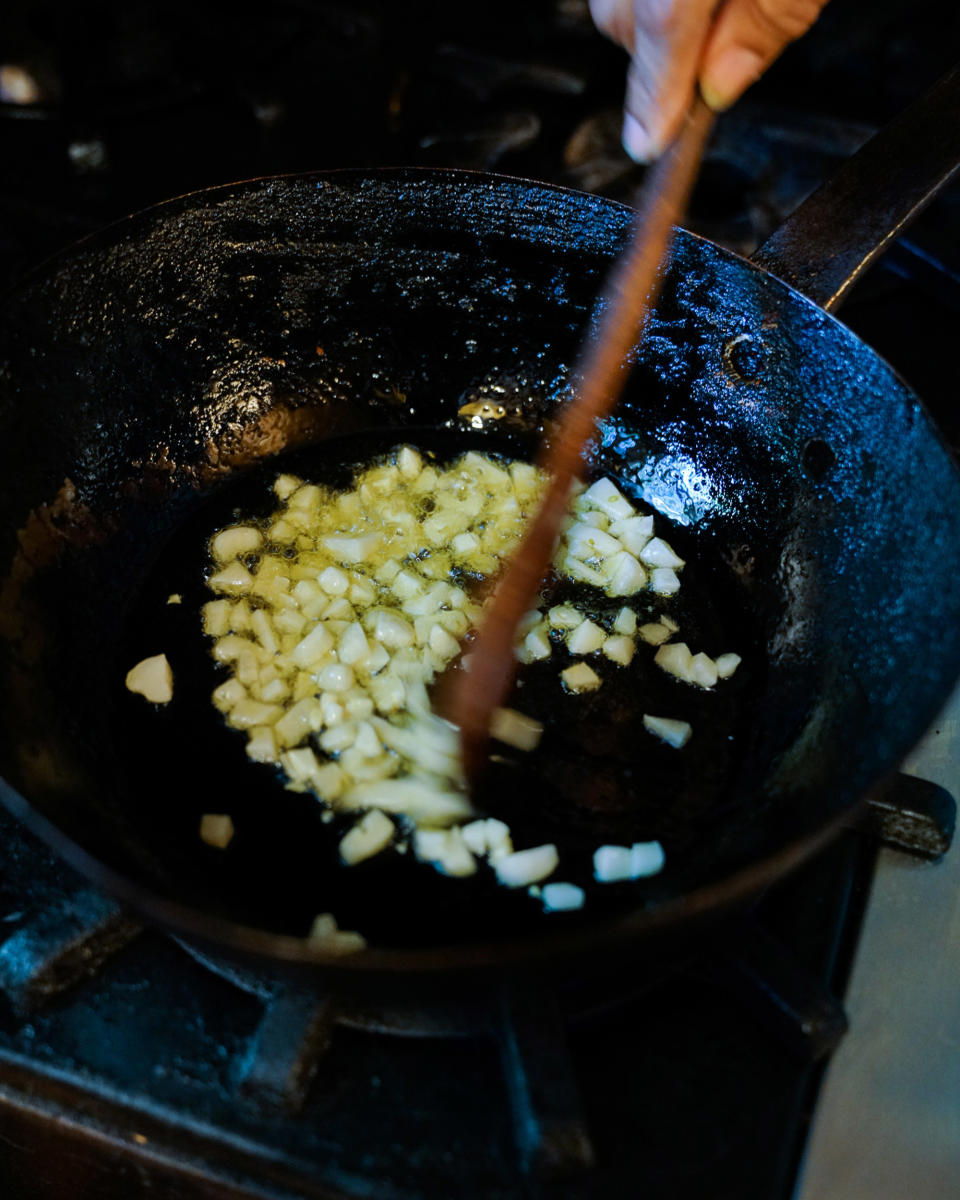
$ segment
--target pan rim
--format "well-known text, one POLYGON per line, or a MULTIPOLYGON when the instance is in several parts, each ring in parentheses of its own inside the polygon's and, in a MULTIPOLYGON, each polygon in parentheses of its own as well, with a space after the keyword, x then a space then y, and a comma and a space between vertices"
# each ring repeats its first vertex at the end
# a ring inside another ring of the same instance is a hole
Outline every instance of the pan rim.
MULTIPOLYGON (((115 219, 46 255, 0 294, 0 312, 36 279, 52 273, 61 262, 65 263, 79 251, 96 247, 98 243, 110 244, 111 236, 178 205, 185 207, 192 201, 258 185, 265 186, 275 182, 357 180, 398 178, 410 182, 446 179, 456 181, 520 186, 546 193, 586 199, 598 207, 626 214, 636 212, 630 204, 573 187, 505 173, 463 168, 393 165, 367 167, 357 166, 301 171, 280 172, 230 181, 192 190, 159 200, 115 219)), ((900 385, 920 407, 940 448, 953 460, 953 452, 919 394, 893 365, 833 313, 825 309, 800 290, 747 257, 679 224, 674 231, 674 241, 682 240, 701 245, 722 258, 735 262, 773 285, 864 348, 900 385)))

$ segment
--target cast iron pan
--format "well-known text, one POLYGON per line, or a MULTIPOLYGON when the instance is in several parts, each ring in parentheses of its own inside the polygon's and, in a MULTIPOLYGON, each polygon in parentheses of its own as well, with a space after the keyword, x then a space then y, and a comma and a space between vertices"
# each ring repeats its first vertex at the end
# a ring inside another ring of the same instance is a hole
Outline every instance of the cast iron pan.
MULTIPOLYGON (((681 231, 664 291, 621 407, 599 436, 592 471, 610 473, 660 515, 661 528, 690 563, 676 616, 694 649, 743 654, 739 674, 709 695, 671 682, 642 655, 590 699, 561 696, 555 663, 528 672, 518 704, 552 721, 539 755, 494 767, 481 802, 510 821, 519 845, 558 840, 564 879, 588 880, 593 846, 658 836, 667 850, 666 870, 647 882, 592 889, 583 914, 544 916, 534 898, 498 889, 488 877, 449 881, 407 858, 389 854, 346 872, 336 865, 337 824, 323 825, 316 802, 284 791, 270 768, 246 763, 242 736, 225 729, 207 699, 218 677, 199 629, 206 536, 225 519, 270 509, 268 486, 280 468, 332 482, 348 480, 352 466, 407 441, 446 459, 470 447, 526 456, 562 395, 600 281, 628 232, 630 210, 601 199, 513 179, 455 172, 394 170, 289 176, 250 181, 178 198, 111 227, 40 268, 5 302, 0 340, 0 606, 3 800, 74 863, 157 921, 223 950, 331 966, 302 936, 321 910, 366 934, 374 949, 338 963, 344 972, 484 966, 608 945, 703 914, 753 892, 820 844, 927 727, 960 667, 960 595, 952 577, 960 554, 960 477, 918 400, 881 359, 817 305, 761 268, 681 231), (175 700, 160 712, 124 691, 124 673, 138 658, 164 650, 174 666, 175 700), (642 710, 689 717, 695 737, 680 755, 642 733, 642 710), (203 811, 231 811, 238 833, 225 854, 201 844, 196 827, 203 811), (460 411, 487 400, 492 418, 475 423, 460 411)), ((911 170, 926 195, 943 176, 944 146, 911 170)), ((919 113, 871 151, 879 162, 914 136, 919 113)), ((880 242, 874 228, 841 273, 848 280, 880 242)), ((881 223, 894 228, 914 202, 905 186, 881 223)))

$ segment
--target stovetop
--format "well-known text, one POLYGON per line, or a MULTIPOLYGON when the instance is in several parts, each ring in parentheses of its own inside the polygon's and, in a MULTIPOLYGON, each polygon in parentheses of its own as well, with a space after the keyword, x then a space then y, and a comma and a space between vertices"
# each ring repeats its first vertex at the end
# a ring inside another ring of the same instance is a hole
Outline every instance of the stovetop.
MULTIPOLYGON (((77 878, 9 817, 0 814, 0 1194, 21 1200, 68 1197, 429 1196, 705 1196, 743 1200, 938 1200, 955 1194, 960 1143, 954 947, 960 946, 960 858, 914 859, 854 830, 767 895, 751 918, 727 930, 711 951, 649 989, 633 978, 578 981, 560 992, 506 980, 489 986, 464 1011, 447 1009, 429 1037, 422 1012, 377 1011, 316 990, 294 991, 268 976, 199 961, 194 951, 136 924, 77 878)), ((499 170, 629 199, 642 173, 618 148, 624 57, 594 33, 583 0, 473 6, 282 0, 257 12, 211 2, 50 3, 10 7, 0 48, 0 289, 59 247, 128 212, 187 190, 274 172, 407 163, 499 170)), ((718 126, 689 218, 694 229, 749 254, 831 169, 950 65, 960 13, 945 2, 882 0, 866 22, 855 0, 833 0, 820 22, 718 126)), ((951 444, 960 449, 953 343, 960 300, 960 190, 952 189, 853 292, 842 317, 901 371, 927 403, 951 444)), ((949 789, 960 785, 960 696, 906 765, 949 789)), ((920 816, 912 827, 920 842, 940 834, 920 816)))
MULTIPOLYGON (((878 856, 844 1005, 851 1025, 831 1061, 815 1114, 796 1200, 903 1200, 946 1200, 956 1195, 960 1172, 960 1055, 956 1034, 960 1017, 960 991, 957 987, 960 948, 960 856, 954 851, 935 864, 885 849, 878 856)), ((958 688, 929 732, 903 764, 906 771, 956 790, 960 774, 960 692, 958 688)))
POLYGON ((652 988, 624 971, 608 985, 589 979, 561 989, 516 979, 477 983, 471 1012, 444 1020, 393 1004, 385 1011, 226 964, 209 964, 159 932, 142 932, 18 827, 1 817, 5 887, 0 907, 11 934, 0 948, 0 1120, 7 1143, 0 1164, 5 1196, 77 1196, 77 1177, 88 1176, 91 1195, 113 1194, 110 1174, 153 1165, 181 1197, 195 1195, 194 1173, 203 1172, 228 1196, 259 1195, 416 1197, 448 1194, 453 1181, 468 1195, 519 1197, 542 1185, 561 1196, 621 1196, 639 1178, 650 1197, 785 1196, 804 1142, 808 1112, 822 1062, 844 1031, 844 1018, 829 989, 841 991, 876 846, 872 838, 851 832, 804 870, 772 891, 755 914, 731 923, 708 952, 652 988), (63 1174, 62 1150, 52 1157, 17 1152, 51 1124, 69 1147, 70 1173, 63 1174), (38 873, 48 882, 43 906, 13 912, 25 878, 38 873), (101 1138, 111 1139, 105 1165, 101 1138))

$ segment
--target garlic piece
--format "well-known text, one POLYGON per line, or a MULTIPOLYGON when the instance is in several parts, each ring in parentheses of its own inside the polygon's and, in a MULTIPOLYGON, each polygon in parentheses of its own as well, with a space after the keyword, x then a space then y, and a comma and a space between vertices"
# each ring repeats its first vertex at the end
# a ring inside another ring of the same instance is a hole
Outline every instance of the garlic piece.
POLYGON ((639 627, 638 634, 641 639, 648 644, 658 646, 668 641, 671 635, 671 630, 666 627, 663 623, 648 623, 639 627))
POLYGON ((227 814, 219 814, 207 813, 202 816, 199 829, 199 836, 207 844, 215 848, 224 849, 228 846, 234 835, 234 826, 231 817, 227 814))
POLYGON ((717 657, 714 662, 718 678, 725 679, 733 675, 742 660, 740 656, 734 653, 725 653, 717 657))
POLYGON ((261 547, 263 539, 259 530, 249 526, 233 526, 222 531, 213 538, 211 544, 211 553, 218 562, 224 563, 254 552, 261 547))
POLYGON ((316 917, 311 927, 307 940, 318 949, 330 955, 341 956, 358 952, 366 948, 367 942, 359 932, 340 930, 333 915, 329 913, 323 913, 316 917))
POLYGON ((568 882, 551 882, 543 886, 540 895, 544 911, 549 912, 573 911, 582 908, 585 902, 585 894, 582 888, 568 882))
POLYGON ((503 855, 495 860, 494 867, 499 882, 505 886, 513 888, 526 886, 538 882, 552 874, 560 861, 555 844, 546 844, 540 846, 503 855))
POLYGON ((603 645, 606 638, 604 630, 590 619, 584 619, 575 629, 569 632, 566 639, 568 648, 571 654, 578 655, 586 655, 600 649, 603 645))
POLYGON ((635 644, 632 638, 624 635, 607 637, 603 643, 602 650, 604 656, 622 666, 628 666, 634 657, 635 649, 635 644))
POLYGON ((561 679, 568 690, 575 693, 594 691, 601 687, 602 680, 586 662, 579 662, 564 670, 561 674, 561 679))
POLYGON ((650 714, 643 714, 643 725, 652 734, 674 748, 681 748, 686 744, 692 734, 692 726, 687 722, 682 720, 655 716, 650 714))
POLYGON ((530 752, 535 749, 539 742, 543 732, 543 725, 535 719, 510 708, 496 708, 491 719, 490 734, 492 738, 521 750, 530 752))
POLYGON ((341 859, 346 865, 353 865, 379 853, 389 845, 395 833, 394 823, 381 810, 372 810, 351 828, 339 843, 339 851, 341 859))
POLYGON ((635 635, 637 631, 637 614, 631 609, 625 606, 619 610, 612 627, 614 633, 618 635, 631 636, 635 635))
POLYGON ((142 660, 129 670, 125 679, 125 685, 130 691, 142 695, 151 703, 162 704, 168 703, 172 699, 173 691, 173 677, 169 662, 163 653, 142 660))

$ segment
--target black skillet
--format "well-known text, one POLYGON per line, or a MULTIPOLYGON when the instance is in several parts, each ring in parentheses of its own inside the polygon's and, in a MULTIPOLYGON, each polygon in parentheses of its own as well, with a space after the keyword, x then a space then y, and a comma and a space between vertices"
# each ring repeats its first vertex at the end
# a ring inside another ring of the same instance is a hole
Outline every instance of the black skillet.
POLYGON ((338 963, 344 972, 414 971, 525 962, 679 929, 755 892, 822 844, 929 725, 960 667, 960 521, 960 477, 919 401, 881 359, 809 297, 833 308, 853 277, 958 161, 956 72, 855 158, 758 256, 766 271, 688 233, 680 233, 661 301, 619 411, 603 430, 593 463, 661 515, 662 528, 689 561, 685 603, 673 610, 693 648, 743 653, 741 672, 714 694, 695 693, 643 664, 580 704, 558 694, 555 663, 529 674, 518 702, 555 722, 537 759, 501 764, 491 775, 483 803, 510 820, 519 844, 557 839, 565 878, 586 880, 594 844, 659 837, 668 851, 665 872, 644 883, 592 889, 583 914, 543 916, 534 898, 496 888, 488 878, 453 882, 394 854, 345 872, 336 866, 337 825, 323 825, 315 802, 283 791, 270 769, 245 763, 242 738, 221 726, 207 699, 217 677, 197 627, 206 535, 235 512, 267 511, 267 485, 281 466, 333 482, 349 480, 351 465, 407 440, 446 458, 468 447, 525 454, 560 398, 599 283, 629 230, 630 210, 595 197, 485 174, 399 170, 290 176, 241 183, 175 199, 103 231, 38 269, 5 301, 0 339, 0 603, 3 801, 74 864, 156 921, 223 951, 330 968, 332 962, 302 939, 314 912, 333 910, 344 927, 361 927, 376 948, 338 963), (177 679, 173 704, 158 712, 124 692, 123 674, 137 658, 165 650, 177 679), (696 735, 682 755, 656 744, 636 724, 642 708, 691 717, 696 735), (204 847, 195 834, 202 811, 232 811, 238 832, 227 853, 204 847), (780 282, 771 270, 799 281, 807 296, 780 282))

